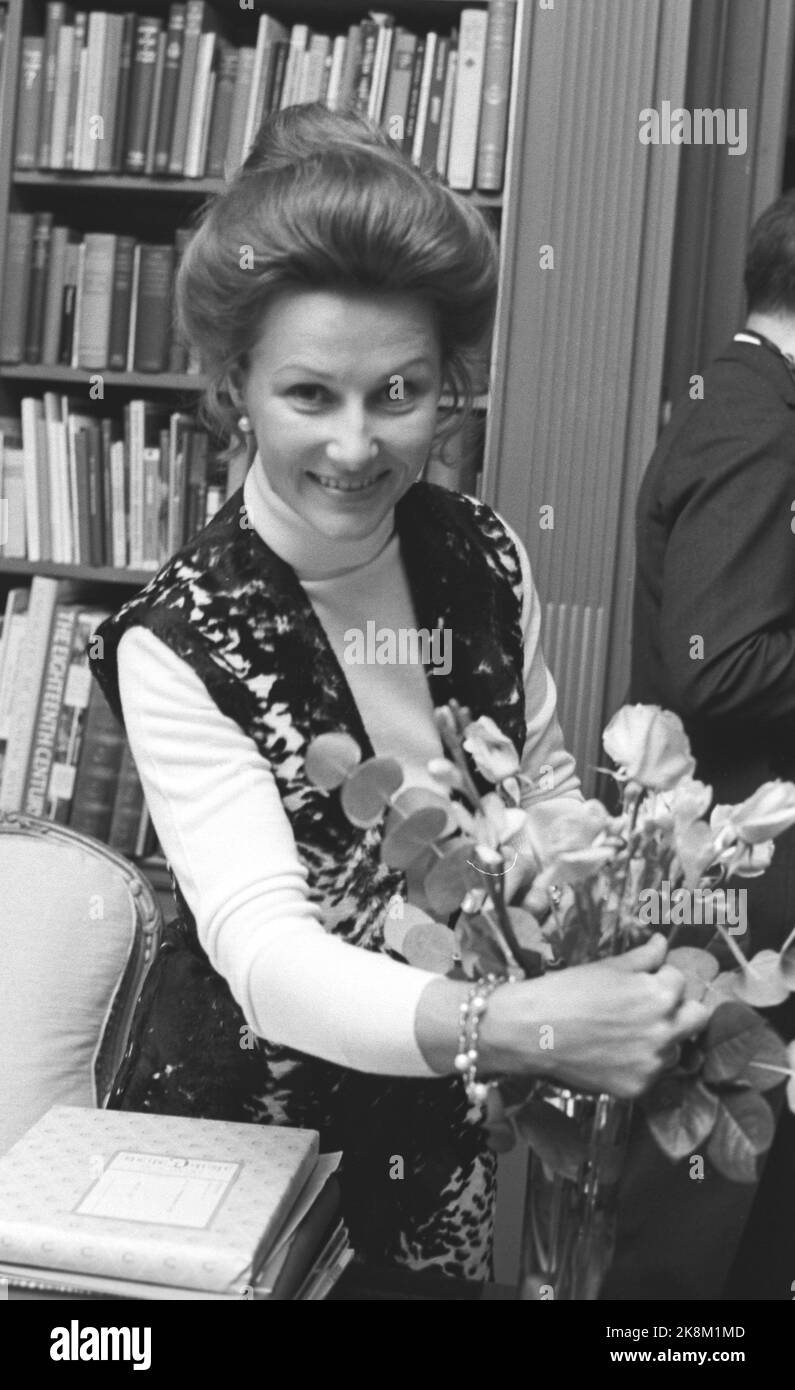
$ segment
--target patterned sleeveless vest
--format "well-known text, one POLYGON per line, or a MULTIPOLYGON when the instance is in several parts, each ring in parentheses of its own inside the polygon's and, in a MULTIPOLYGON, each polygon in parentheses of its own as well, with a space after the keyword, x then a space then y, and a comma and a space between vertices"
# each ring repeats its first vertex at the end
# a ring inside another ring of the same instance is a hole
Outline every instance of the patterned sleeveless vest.
MULTIPOLYGON (((457 1079, 392 1078, 355 1072, 252 1036, 225 980, 213 969, 197 938, 194 920, 172 871, 177 912, 146 980, 110 1103, 112 1107, 317 1128, 324 1150, 343 1149, 343 1211, 358 1255, 377 1263, 395 1263, 472 1278, 489 1277, 494 1195, 494 1160, 457 1079)), ((358 742, 364 759, 374 753, 342 668, 293 569, 272 551, 247 521, 240 488, 205 527, 99 630, 104 646, 91 668, 120 721, 116 646, 132 625, 146 626, 198 674, 216 706, 254 740, 273 773, 302 860, 308 868, 310 895, 327 930, 366 950, 384 951, 383 928, 391 896, 405 891, 404 875, 380 863, 381 825, 365 831, 348 823, 336 792, 321 792, 304 775, 307 745, 320 733, 345 730, 358 742)), ((417 482, 395 506, 396 527, 419 628, 452 630, 451 673, 427 676, 435 706, 456 698, 477 716, 488 713, 520 750, 525 738, 520 559, 501 521, 488 506, 431 484, 417 482)))

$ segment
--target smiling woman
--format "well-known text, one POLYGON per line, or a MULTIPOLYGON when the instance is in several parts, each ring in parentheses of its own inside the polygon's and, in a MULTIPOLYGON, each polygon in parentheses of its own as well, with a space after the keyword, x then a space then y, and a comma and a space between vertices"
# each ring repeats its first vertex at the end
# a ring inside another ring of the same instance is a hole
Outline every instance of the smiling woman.
POLYGON ((614 964, 575 966, 556 977, 486 987, 488 1004, 466 984, 398 961, 384 942, 387 914, 416 891, 411 874, 382 863, 383 826, 352 826, 336 790, 317 785, 307 771, 308 751, 319 734, 341 732, 355 739, 365 760, 379 753, 399 760, 409 783, 440 788, 431 772, 443 753, 434 709, 457 699, 521 752, 522 804, 541 819, 581 792, 556 716, 556 693, 540 647, 540 609, 523 544, 503 519, 477 500, 419 481, 435 437, 452 426, 439 404, 443 390, 464 406, 471 393, 470 360, 488 339, 496 298, 496 246, 482 215, 466 200, 417 170, 381 133, 354 117, 301 106, 267 120, 245 167, 207 211, 183 259, 178 284, 179 314, 210 381, 205 410, 233 447, 252 433, 256 447, 245 482, 204 529, 102 628, 93 670, 126 730, 172 877, 177 912, 144 987, 112 1106, 318 1129, 323 1148, 342 1148, 344 1213, 357 1253, 372 1260, 484 1278, 490 1274, 496 1162, 460 1082, 460 1033, 471 1009, 480 1009, 466 1070, 543 1074, 552 1064, 541 1034, 555 1027, 554 1075, 567 1083, 635 1095, 659 1072, 669 1044, 698 1024, 679 972, 663 966, 660 937, 614 964), (400 634, 445 634, 444 663, 345 661, 346 637, 353 631, 396 635, 383 649, 400 652, 400 634))

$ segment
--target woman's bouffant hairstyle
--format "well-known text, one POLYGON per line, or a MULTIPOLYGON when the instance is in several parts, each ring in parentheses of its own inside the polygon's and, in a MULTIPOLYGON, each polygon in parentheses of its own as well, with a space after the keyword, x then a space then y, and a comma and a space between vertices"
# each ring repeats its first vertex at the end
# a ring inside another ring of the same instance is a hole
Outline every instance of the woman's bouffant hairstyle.
POLYGON ((229 389, 258 339, 269 300, 286 287, 417 294, 434 310, 440 338, 445 386, 455 402, 446 419, 449 428, 454 410, 468 410, 472 400, 472 363, 486 348, 496 305, 498 256, 496 238, 481 212, 434 177, 418 171, 383 131, 353 114, 331 112, 318 103, 288 108, 264 121, 243 167, 204 211, 184 254, 177 279, 176 301, 179 330, 196 349, 208 381, 202 411, 211 429, 230 440, 230 450, 243 443, 237 423, 239 410, 229 389))

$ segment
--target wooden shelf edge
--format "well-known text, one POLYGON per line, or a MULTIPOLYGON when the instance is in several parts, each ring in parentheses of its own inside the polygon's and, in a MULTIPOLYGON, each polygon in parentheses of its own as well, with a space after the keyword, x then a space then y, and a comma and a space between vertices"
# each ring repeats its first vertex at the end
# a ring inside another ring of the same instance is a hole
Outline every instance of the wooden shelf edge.
MULTIPOLYGON (((60 189, 64 188, 125 193, 140 192, 169 195, 202 197, 216 195, 225 189, 228 181, 217 178, 183 178, 105 174, 75 171, 28 171, 14 170, 12 174, 12 182, 15 186, 60 189)), ((457 190, 477 206, 501 208, 503 201, 503 193, 457 190)))
POLYGON ((100 376, 105 385, 157 390, 200 392, 205 388, 206 379, 203 375, 195 373, 152 373, 119 371, 105 368, 74 368, 60 365, 34 364, 0 364, 0 376, 12 380, 33 381, 49 381, 88 386, 93 378, 100 376))
POLYGON ((34 561, 11 557, 4 557, 0 553, 0 574, 27 576, 41 575, 50 577, 86 581, 130 587, 140 587, 147 583, 157 571, 155 569, 145 570, 134 569, 122 570, 107 566, 99 567, 81 564, 69 564, 47 560, 34 561))

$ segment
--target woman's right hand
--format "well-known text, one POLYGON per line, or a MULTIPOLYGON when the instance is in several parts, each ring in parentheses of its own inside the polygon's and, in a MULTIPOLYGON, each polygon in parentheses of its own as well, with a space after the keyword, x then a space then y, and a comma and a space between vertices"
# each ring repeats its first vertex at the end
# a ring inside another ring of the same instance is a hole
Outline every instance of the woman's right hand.
POLYGON ((659 933, 643 945, 620 956, 551 973, 530 981, 501 987, 492 996, 480 1029, 480 1073, 484 1075, 514 1072, 548 1076, 575 1087, 633 1099, 646 1090, 670 1061, 677 1042, 705 1028, 710 1012, 695 1000, 684 1001, 685 979, 675 967, 664 964, 666 940, 659 933))

